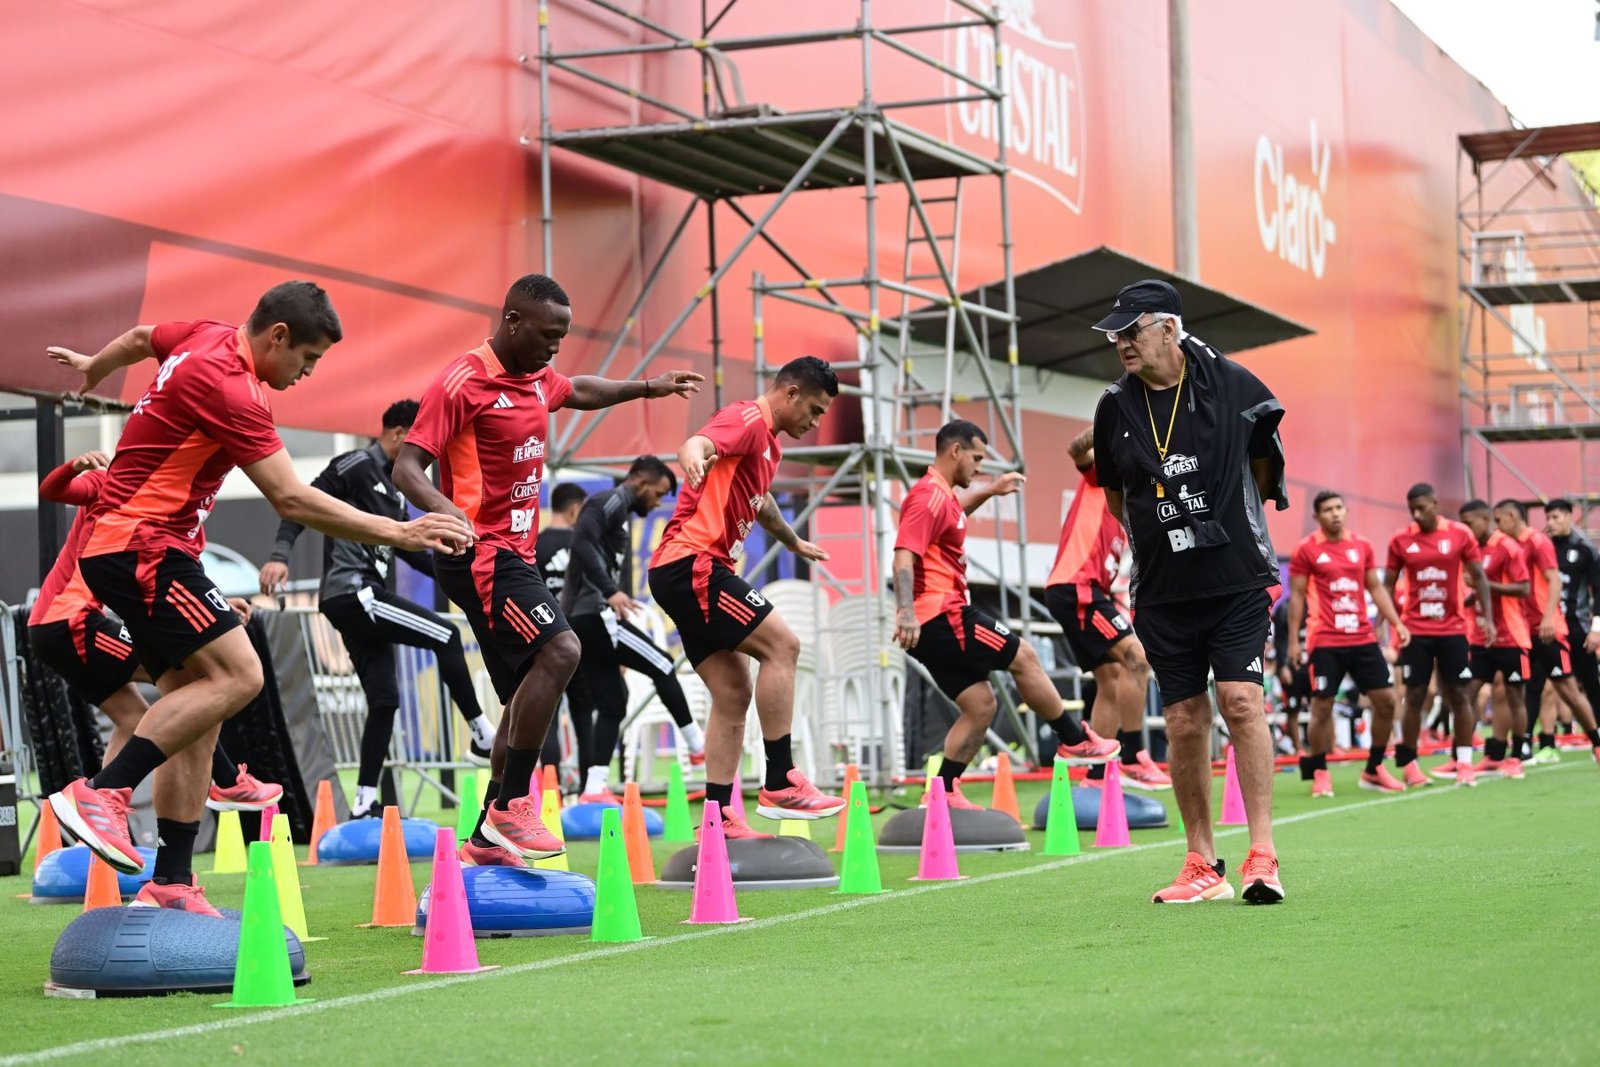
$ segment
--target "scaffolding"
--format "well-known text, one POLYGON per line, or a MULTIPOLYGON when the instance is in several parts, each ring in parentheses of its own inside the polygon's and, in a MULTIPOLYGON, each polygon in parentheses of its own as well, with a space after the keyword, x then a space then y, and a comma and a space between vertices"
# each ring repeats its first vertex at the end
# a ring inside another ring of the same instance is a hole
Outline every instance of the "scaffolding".
POLYGON ((1534 507, 1555 496, 1569 496, 1586 509, 1600 501, 1592 486, 1590 446, 1600 438, 1600 215, 1594 195, 1564 164, 1564 153, 1600 149, 1599 122, 1532 129, 1511 129, 1461 136, 1458 161, 1458 259, 1463 457, 1467 494, 1492 500, 1511 495, 1534 507), (1495 487, 1497 466, 1515 479, 1515 487, 1495 487), (1564 316, 1551 339, 1544 315, 1564 316), (1476 470, 1481 462, 1484 481, 1477 485, 1476 470))
MULTIPOLYGON (((754 36, 715 36, 736 1, 702 6, 698 27, 686 34, 603 0, 574 0, 570 6, 596 9, 645 40, 609 48, 557 51, 548 0, 539 9, 542 242, 546 271, 554 264, 553 150, 575 152, 692 194, 595 371, 610 372, 697 211, 703 213, 710 272, 625 376, 638 377, 704 304, 708 304, 715 403, 725 404, 721 286, 744 252, 759 241, 793 274, 786 278, 751 273, 754 370, 758 389, 771 380, 763 322, 770 302, 800 305, 841 321, 855 339, 856 359, 833 363, 836 370, 858 378, 840 392, 860 399, 863 433, 856 443, 791 447, 772 491, 792 512, 794 525, 829 546, 833 564, 812 564, 814 584, 828 590, 831 610, 798 613, 814 616, 812 695, 796 698, 821 718, 831 765, 855 762, 868 783, 883 785, 906 772, 901 716, 906 660, 892 641, 893 598, 887 583, 899 498, 933 459, 931 436, 956 408, 990 429, 995 471, 1023 469, 1023 450, 1005 121, 991 154, 978 154, 926 134, 901 118, 907 111, 966 102, 1004 110, 1000 9, 976 0, 951 0, 949 19, 878 27, 871 0, 862 0, 855 25, 754 36), (773 101, 747 102, 734 56, 845 40, 860 47, 860 98, 827 109, 785 112, 773 101), (866 250, 863 271, 838 278, 815 274, 777 240, 769 225, 793 198, 820 190, 859 188, 866 250), (970 182, 992 183, 999 202, 1002 278, 965 296, 959 279, 963 203, 970 182), (698 56, 703 97, 698 112, 600 74, 588 65, 614 57, 663 57, 698 56), (651 121, 599 128, 557 129, 551 113, 551 78, 558 73, 634 102, 651 121), (975 78, 942 62, 906 39, 965 30, 993 34, 995 67, 975 78), (940 74, 948 92, 914 99, 884 99, 875 86, 874 62, 886 52, 940 74), (879 198, 884 186, 904 188, 907 199, 899 277, 879 270, 879 242, 893 222, 879 198), (718 207, 736 217, 745 229, 725 252, 718 245, 718 207), (843 505, 860 511, 858 527, 818 522, 819 509, 843 505), (955 372, 974 368, 982 388, 963 395, 955 372), (1004 371, 991 362, 991 339, 1001 330, 1004 371)), ((1037 603, 1029 598, 1021 494, 1014 502, 1014 567, 999 507, 994 508, 995 567, 973 569, 1000 589, 1001 611, 1028 632, 1037 603)), ((552 438, 553 467, 621 468, 633 457, 579 455, 605 414, 568 417, 552 438)), ((775 545, 745 573, 761 574, 780 550, 775 545)), ((1015 704, 1003 704, 1025 738, 1015 704)))

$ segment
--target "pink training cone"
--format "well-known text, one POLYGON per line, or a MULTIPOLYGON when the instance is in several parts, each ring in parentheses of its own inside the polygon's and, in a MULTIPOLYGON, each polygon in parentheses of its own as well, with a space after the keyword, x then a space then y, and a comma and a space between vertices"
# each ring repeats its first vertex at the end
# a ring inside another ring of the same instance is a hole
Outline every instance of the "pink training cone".
POLYGON ((929 778, 918 874, 911 881, 936 881, 961 879, 956 856, 946 792, 942 777, 934 776, 929 778))
POLYGON ((1234 747, 1230 744, 1226 750, 1226 766, 1224 792, 1221 816, 1219 825, 1226 826, 1247 825, 1247 818, 1237 773, 1234 747))
POLYGON ((1129 830, 1121 782, 1120 764, 1115 760, 1106 763, 1106 772, 1101 791, 1101 798, 1094 843, 1095 847, 1124 847, 1130 844, 1129 830))
POLYGON ((278 805, 274 803, 266 806, 260 813, 260 826, 259 839, 270 844, 272 840, 272 831, 273 821, 279 812, 278 805))
POLYGON ((738 913, 722 824, 720 805, 714 801, 707 801, 704 807, 690 916, 685 924, 728 924, 746 921, 738 913))
POLYGON ((430 903, 426 921, 421 968, 405 972, 410 975, 472 973, 494 969, 479 965, 453 828, 439 828, 437 835, 433 864, 430 903))

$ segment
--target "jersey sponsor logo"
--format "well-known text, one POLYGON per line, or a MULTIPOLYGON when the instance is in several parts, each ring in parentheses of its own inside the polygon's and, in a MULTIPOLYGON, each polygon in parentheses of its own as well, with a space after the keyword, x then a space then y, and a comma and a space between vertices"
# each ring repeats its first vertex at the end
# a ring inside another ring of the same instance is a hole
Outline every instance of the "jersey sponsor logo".
POLYGON ((1328 588, 1330 592, 1344 594, 1354 593, 1361 588, 1360 583, 1353 579, 1347 578, 1336 578, 1329 581, 1328 588))
POLYGON ((512 486, 510 497, 513 502, 521 502, 537 498, 540 487, 540 477, 537 473, 512 486))
POLYGON ((1417 574, 1418 581, 1425 582, 1437 582, 1447 580, 1449 576, 1447 571, 1443 568, 1431 567, 1420 569, 1417 574))
POLYGON ((546 448, 545 443, 536 435, 531 435, 520 445, 515 447, 513 451, 514 462, 523 462, 534 459, 544 458, 546 448))
POLYGON ((509 409, 514 406, 512 401, 505 393, 501 392, 492 406, 497 409, 509 409))
POLYGON ((526 508, 522 509, 511 509, 509 513, 510 533, 526 536, 532 532, 536 508, 526 508))
POLYGON ((1325 275, 1329 248, 1336 243, 1337 225, 1327 214, 1327 200, 1332 161, 1331 145, 1319 136, 1317 122, 1310 120, 1309 153, 1310 177, 1293 173, 1286 161, 1283 147, 1264 134, 1258 137, 1254 158, 1254 198, 1259 237, 1266 252, 1275 253, 1283 261, 1319 280, 1325 275))
POLYGON ((1166 458, 1162 465, 1162 473, 1165 478, 1174 478, 1180 475, 1198 472, 1199 466, 1198 458, 1178 453, 1174 453, 1166 458))
POLYGON ((1178 553, 1194 548, 1197 543, 1195 535, 1189 528, 1185 527, 1166 531, 1172 551, 1178 553))

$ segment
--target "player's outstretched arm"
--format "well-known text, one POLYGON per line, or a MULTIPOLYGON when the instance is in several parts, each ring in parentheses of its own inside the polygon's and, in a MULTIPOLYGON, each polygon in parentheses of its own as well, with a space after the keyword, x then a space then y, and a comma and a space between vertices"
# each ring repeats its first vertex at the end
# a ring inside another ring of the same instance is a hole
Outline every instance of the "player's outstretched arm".
POLYGON ((920 636, 920 625, 916 618, 914 603, 914 582, 916 554, 908 549, 898 548, 894 551, 892 563, 893 582, 896 602, 896 615, 895 640, 903 649, 915 648, 920 636))
POLYGON ((42 499, 79 507, 93 503, 98 496, 99 478, 78 480, 78 474, 94 470, 103 470, 109 466, 110 460, 103 452, 91 451, 75 457, 49 473, 40 482, 38 492, 42 499))
POLYGON ((1012 471, 1003 474, 982 485, 956 493, 965 513, 971 515, 985 502, 993 497, 1010 495, 1019 491, 1025 485, 1026 477, 1019 472, 1012 471))
POLYGON ((829 558, 828 553, 818 545, 800 538, 783 516, 773 496, 768 492, 757 514, 757 520, 765 530, 782 544, 801 558, 812 561, 823 561, 829 558))
POLYGON ((699 391, 699 383, 704 381, 704 377, 697 373, 685 371, 668 371, 652 378, 641 380, 614 380, 585 375, 571 378, 572 394, 564 406, 582 410, 598 409, 637 399, 649 399, 670 396, 687 397, 699 391))
POLYGON ((140 325, 131 329, 108 344, 92 357, 61 346, 51 346, 46 349, 47 355, 58 364, 83 375, 78 393, 87 393, 114 371, 156 356, 151 340, 154 326, 140 325))
POLYGON ((1092 425, 1078 434, 1069 445, 1069 454, 1078 470, 1084 470, 1094 465, 1094 431, 1092 425))
POLYGON ((442 514, 428 514, 407 523, 363 512, 302 482, 297 475, 286 450, 280 449, 263 459, 244 467, 244 472, 262 492, 280 515, 334 537, 371 544, 386 544, 410 550, 432 549, 453 555, 465 550, 472 542, 471 530, 460 517, 442 514))

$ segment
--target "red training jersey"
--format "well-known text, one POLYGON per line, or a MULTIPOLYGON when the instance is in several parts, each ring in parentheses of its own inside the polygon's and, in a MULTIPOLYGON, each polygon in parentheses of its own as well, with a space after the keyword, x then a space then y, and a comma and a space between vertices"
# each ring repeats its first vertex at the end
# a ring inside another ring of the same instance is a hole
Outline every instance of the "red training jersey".
POLYGON ((572 395, 572 380, 548 366, 528 375, 513 375, 502 365, 487 341, 446 366, 424 392, 416 419, 406 438, 439 462, 441 490, 468 517, 476 532, 478 544, 490 548, 505 548, 533 564, 539 523, 539 498, 547 448, 549 413, 560 409, 572 395))
MULTIPOLYGON (((1520 607, 1531 632, 1536 633, 1541 622, 1552 590, 1546 576, 1546 571, 1559 568, 1556 552, 1551 539, 1541 531, 1528 526, 1517 540, 1521 547, 1530 584, 1530 595, 1520 599, 1520 607)), ((1565 623, 1558 610, 1557 619, 1558 641, 1565 637, 1565 623)))
POLYGON ((1308 652, 1324 647, 1349 647, 1375 643, 1376 636, 1369 618, 1365 591, 1367 574, 1377 568, 1374 549, 1367 539, 1353 535, 1331 541, 1320 528, 1300 542, 1289 560, 1289 574, 1306 578, 1306 648, 1308 652))
POLYGON ((79 507, 68 530, 64 545, 51 570, 42 583, 28 618, 29 627, 72 619, 102 606, 82 580, 77 563, 83 535, 86 528, 86 510, 98 497, 107 477, 107 471, 97 469, 74 473, 69 463, 53 472, 41 483, 40 494, 42 498, 79 507))
POLYGON ((243 327, 215 321, 165 323, 154 328, 151 343, 162 364, 153 383, 133 408, 121 435, 98 500, 90 509, 80 556, 89 557, 122 551, 159 552, 172 547, 197 557, 204 543, 201 529, 228 472, 259 461, 282 449, 264 386, 256 376, 253 356, 243 327))
POLYGON ((1390 572, 1402 575, 1408 589, 1402 621, 1411 634, 1425 636, 1465 635, 1466 622, 1462 616, 1460 591, 1465 563, 1482 561, 1482 553, 1471 531, 1463 524, 1440 517, 1434 530, 1425 534, 1414 521, 1394 534, 1388 544, 1387 565, 1390 572))
POLYGON ((913 589, 915 616, 921 625, 942 614, 948 617, 955 632, 961 635, 960 616, 968 598, 964 546, 966 531, 966 514, 949 483, 932 467, 910 490, 902 503, 895 550, 904 549, 916 554, 913 589))
POLYGON ((1061 532, 1056 559, 1045 583, 1046 587, 1070 585, 1076 589, 1079 604, 1086 602, 1091 588, 1098 588, 1108 597, 1127 543, 1124 528, 1109 510, 1104 489, 1099 486, 1095 467, 1080 468, 1083 481, 1070 507, 1061 532))
MULTIPOLYGON (((1482 547, 1484 568, 1487 579, 1494 583, 1516 584, 1528 580, 1528 574, 1523 551, 1517 541, 1494 529, 1482 547)), ((1494 647, 1527 650, 1531 648, 1531 632, 1519 604, 1526 598, 1513 597, 1491 591, 1496 639, 1494 647)), ((1483 608, 1480 603, 1464 609, 1470 645, 1486 648, 1483 608)), ((1463 578, 1463 593, 1471 592, 1463 578)))
POLYGON ((685 485, 680 491, 676 507, 651 560, 650 567, 666 565, 686 557, 703 555, 730 567, 742 553, 742 543, 756 523, 756 518, 773 481, 782 452, 769 403, 763 398, 739 402, 720 409, 696 434, 712 441, 716 458, 698 488, 685 485))

